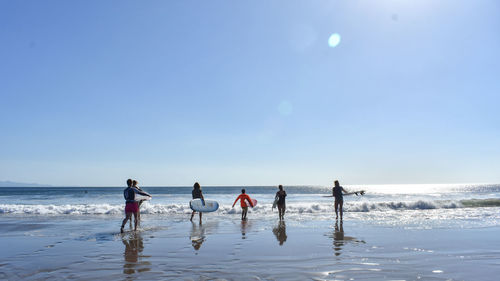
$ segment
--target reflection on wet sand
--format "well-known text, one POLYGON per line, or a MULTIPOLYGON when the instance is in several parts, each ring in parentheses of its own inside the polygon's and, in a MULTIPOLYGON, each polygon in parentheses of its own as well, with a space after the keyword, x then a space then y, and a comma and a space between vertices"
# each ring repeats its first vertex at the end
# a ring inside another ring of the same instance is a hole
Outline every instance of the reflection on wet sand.
POLYGON ((251 223, 247 220, 241 220, 241 229, 242 239, 246 239, 246 234, 249 230, 251 227, 251 223))
POLYGON ((215 233, 218 227, 218 222, 208 222, 197 224, 193 222, 192 223, 190 233, 190 239, 193 247, 195 251, 198 251, 201 247, 203 243, 207 240, 206 236, 215 233))
POLYGON ((365 241, 356 239, 356 238, 349 236, 345 236, 344 231, 343 225, 343 221, 341 219, 340 223, 340 227, 338 220, 337 220, 334 227, 333 239, 333 243, 334 247, 333 248, 335 251, 335 255, 337 256, 341 255, 343 246, 350 242, 359 243, 365 243, 365 241))
POLYGON ((199 250, 202 244, 205 240, 205 227, 201 224, 196 224, 192 221, 192 226, 190 236, 193 248, 197 251, 199 250))
POLYGON ((286 225, 284 221, 280 221, 277 226, 274 227, 272 231, 276 237, 279 242, 279 245, 282 246, 287 239, 286 229, 286 225))
POLYGON ((142 255, 143 249, 144 251, 143 239, 140 233, 135 232, 131 233, 122 235, 122 241, 125 246, 124 257, 123 274, 132 274, 141 272, 150 271, 151 263, 147 261, 143 261, 143 259, 149 257, 142 255))

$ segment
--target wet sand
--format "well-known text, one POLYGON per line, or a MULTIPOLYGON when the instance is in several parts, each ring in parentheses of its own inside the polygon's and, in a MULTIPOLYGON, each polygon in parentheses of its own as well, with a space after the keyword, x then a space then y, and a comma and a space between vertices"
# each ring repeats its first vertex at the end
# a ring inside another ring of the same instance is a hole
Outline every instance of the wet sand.
POLYGON ((421 280, 496 280, 500 271, 500 243, 498 239, 499 227, 464 229, 411 229, 372 225, 365 222, 346 220, 342 223, 331 221, 258 220, 250 218, 243 222, 236 216, 226 217, 206 216, 202 225, 198 225, 197 216, 193 224, 183 217, 168 218, 151 215, 143 215, 142 231, 119 234, 120 216, 93 216, 76 218, 60 217, 46 217, 2 216, 0 235, 4 250, 0 254, 0 279, 15 280, 71 279, 86 280, 97 279, 120 280, 214 280, 421 280))

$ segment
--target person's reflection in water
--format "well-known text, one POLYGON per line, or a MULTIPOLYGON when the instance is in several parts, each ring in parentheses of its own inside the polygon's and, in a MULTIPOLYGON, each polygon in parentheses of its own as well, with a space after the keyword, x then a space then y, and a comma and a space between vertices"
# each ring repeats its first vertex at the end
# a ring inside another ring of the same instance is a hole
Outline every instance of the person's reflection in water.
POLYGON ((149 256, 142 255, 144 248, 142 236, 138 233, 134 232, 135 233, 126 234, 122 235, 122 241, 125 246, 124 257, 123 274, 131 274, 148 271, 150 270, 150 262, 146 261, 142 261, 142 259, 149 256))
POLYGON ((333 243, 335 252, 336 257, 337 256, 341 255, 342 247, 346 244, 350 242, 359 243, 365 243, 365 241, 361 240, 357 240, 356 238, 344 235, 343 223, 342 219, 340 222, 340 226, 339 228, 339 224, 338 220, 337 220, 334 227, 333 239, 333 243))
POLYGON ((242 220, 241 223, 241 229, 242 239, 246 239, 246 234, 249 230, 251 226, 251 222, 250 222, 247 220, 242 220))
POLYGON ((286 225, 284 221, 280 221, 278 225, 273 228, 273 232, 279 242, 279 245, 282 246, 287 239, 286 229, 286 225))
POLYGON ((197 251, 199 250, 202 244, 205 240, 205 228, 201 223, 198 225, 193 222, 192 221, 192 225, 190 237, 192 244, 193 248, 197 251))

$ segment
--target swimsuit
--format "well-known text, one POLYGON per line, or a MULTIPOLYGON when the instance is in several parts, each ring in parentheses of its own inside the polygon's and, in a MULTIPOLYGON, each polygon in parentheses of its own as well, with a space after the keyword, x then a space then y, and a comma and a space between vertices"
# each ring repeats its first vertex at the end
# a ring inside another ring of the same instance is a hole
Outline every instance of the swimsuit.
POLYGON ((137 213, 139 210, 139 205, 137 201, 138 200, 135 200, 135 193, 146 196, 150 196, 150 195, 144 192, 140 191, 135 188, 131 187, 129 187, 124 190, 124 197, 126 201, 125 212, 128 213, 132 212, 133 213, 137 213))
POLYGON ((125 210, 126 213, 137 213, 139 211, 139 207, 137 202, 128 202, 130 203, 126 203, 125 210))
POLYGON ((333 187, 332 191, 333 195, 334 196, 336 201, 343 201, 342 187, 340 186, 338 187, 333 187))
POLYGON ((277 205, 282 206, 286 205, 285 204, 285 198, 287 195, 285 191, 279 191, 276 193, 276 197, 278 197, 277 205))

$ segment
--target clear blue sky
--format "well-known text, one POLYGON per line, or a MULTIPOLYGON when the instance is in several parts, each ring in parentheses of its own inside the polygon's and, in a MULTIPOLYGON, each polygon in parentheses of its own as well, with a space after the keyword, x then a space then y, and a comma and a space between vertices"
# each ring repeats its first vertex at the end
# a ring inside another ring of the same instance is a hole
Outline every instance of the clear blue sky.
POLYGON ((495 0, 461 1, 266 1, 0 1, 0 131, 0 179, 58 185, 123 185, 126 178, 137 178, 144 185, 191 185, 197 180, 203 185, 330 184, 333 178, 351 184, 500 182, 500 2, 495 0), (328 45, 328 38, 336 32, 342 40, 334 49, 328 45))

